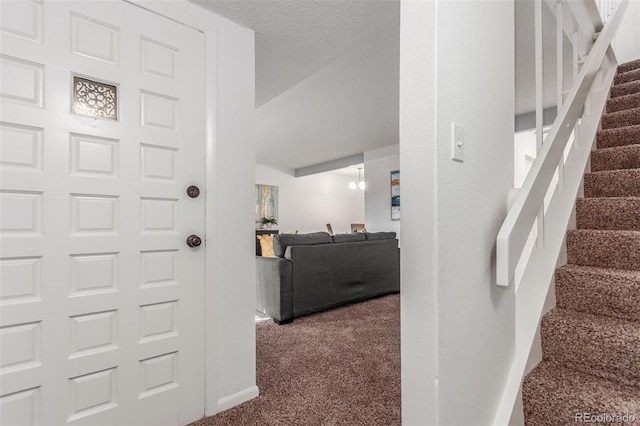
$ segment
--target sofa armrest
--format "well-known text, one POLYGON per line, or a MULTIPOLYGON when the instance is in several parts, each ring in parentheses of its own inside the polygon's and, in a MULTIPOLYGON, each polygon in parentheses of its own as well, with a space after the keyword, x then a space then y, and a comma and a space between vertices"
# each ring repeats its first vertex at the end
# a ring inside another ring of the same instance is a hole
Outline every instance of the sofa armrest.
POLYGON ((270 316, 278 323, 288 322, 293 319, 292 272, 292 264, 290 260, 282 258, 262 257, 256 257, 256 309, 270 316))

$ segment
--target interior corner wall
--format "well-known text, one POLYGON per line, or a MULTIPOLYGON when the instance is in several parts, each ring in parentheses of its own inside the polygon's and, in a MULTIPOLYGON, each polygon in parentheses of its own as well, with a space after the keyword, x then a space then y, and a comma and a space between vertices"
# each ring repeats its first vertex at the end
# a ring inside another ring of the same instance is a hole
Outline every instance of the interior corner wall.
POLYGON ((315 174, 296 178, 292 169, 278 169, 256 163, 255 168, 255 184, 278 186, 278 228, 280 232, 290 232, 296 230, 300 233, 327 231, 326 224, 330 223, 335 233, 350 233, 350 224, 364 221, 364 192, 360 190, 352 190, 347 187, 349 183, 357 174, 351 177, 330 172, 315 174))
POLYGON ((364 220, 367 230, 371 232, 388 231, 394 231, 400 240, 401 235, 400 230, 401 220, 391 220, 391 186, 390 171, 400 170, 399 151, 399 145, 394 145, 386 148, 370 151, 364 153, 364 176, 366 184, 364 203, 365 215, 364 220))
POLYGON ((207 177, 207 289, 206 312, 207 348, 206 414, 211 415, 258 396, 256 384, 255 311, 255 238, 253 219, 254 214, 255 150, 255 59, 254 32, 218 16, 217 26, 206 33, 207 50, 216 51, 207 60, 209 69, 217 73, 208 77, 207 93, 211 103, 207 108, 215 113, 207 116, 209 140, 207 160, 211 165, 207 177))
POLYGON ((623 63, 637 59, 640 59, 640 27, 638 24, 640 21, 640 1, 634 0, 630 0, 627 9, 614 38, 614 50, 619 63, 623 63))
POLYGON ((457 2, 440 0, 428 2, 401 1, 400 105, 400 148, 402 203, 402 226, 401 291, 403 424, 492 424, 515 353, 514 288, 503 289, 496 286, 495 256, 496 236, 508 209, 508 197, 513 181, 514 85, 514 2, 461 1, 457 2), (451 160, 452 122, 464 127, 464 163, 451 160))

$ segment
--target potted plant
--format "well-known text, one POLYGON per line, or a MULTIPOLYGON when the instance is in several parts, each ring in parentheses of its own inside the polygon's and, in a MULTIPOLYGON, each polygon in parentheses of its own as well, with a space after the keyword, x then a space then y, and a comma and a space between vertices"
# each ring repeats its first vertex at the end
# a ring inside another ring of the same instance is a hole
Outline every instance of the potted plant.
POLYGON ((262 226, 266 226, 267 228, 271 228, 273 224, 274 225, 277 225, 277 221, 276 219, 272 217, 267 217, 269 218, 261 218, 260 222, 262 226))

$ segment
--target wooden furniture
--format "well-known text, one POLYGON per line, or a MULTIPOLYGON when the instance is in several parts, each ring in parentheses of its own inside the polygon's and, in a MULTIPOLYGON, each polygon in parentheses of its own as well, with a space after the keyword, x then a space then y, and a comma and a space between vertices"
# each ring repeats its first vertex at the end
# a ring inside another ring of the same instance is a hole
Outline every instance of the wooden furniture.
POLYGON ((262 254, 260 242, 258 238, 257 237, 259 235, 270 235, 268 234, 274 235, 279 233, 279 230, 267 229, 256 229, 256 238, 255 237, 256 245, 256 256, 261 256, 262 254))
POLYGON ((360 223, 355 223, 357 224, 351 224, 351 231, 354 232, 366 232, 366 229, 364 224, 360 223))

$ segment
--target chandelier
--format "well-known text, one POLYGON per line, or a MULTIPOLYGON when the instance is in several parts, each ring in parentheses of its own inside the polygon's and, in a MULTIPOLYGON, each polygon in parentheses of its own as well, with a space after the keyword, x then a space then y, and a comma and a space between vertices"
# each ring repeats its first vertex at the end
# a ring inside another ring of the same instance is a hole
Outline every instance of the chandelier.
POLYGON ((359 189, 361 190, 365 190, 365 183, 363 179, 362 178, 362 169, 360 166, 358 169, 358 177, 357 181, 353 180, 349 183, 348 187, 353 190, 359 189))

